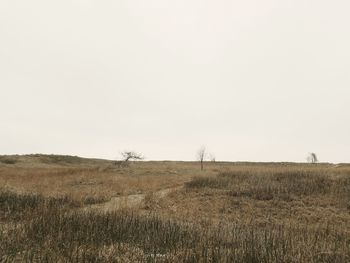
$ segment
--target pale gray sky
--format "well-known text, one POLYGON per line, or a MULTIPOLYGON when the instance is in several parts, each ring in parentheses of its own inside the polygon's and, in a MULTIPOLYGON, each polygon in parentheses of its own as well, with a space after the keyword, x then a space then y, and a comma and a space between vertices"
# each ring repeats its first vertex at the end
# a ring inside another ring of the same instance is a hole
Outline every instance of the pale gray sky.
POLYGON ((0 0, 0 154, 46 153, 69 154, 91 157, 116 158, 122 149, 131 149, 145 153, 147 159, 194 160, 197 149, 203 144, 221 160, 280 161, 304 161, 307 153, 314 150, 322 161, 337 162, 350 162, 350 2, 346 0, 244 0, 210 0, 59 0, 0 0))

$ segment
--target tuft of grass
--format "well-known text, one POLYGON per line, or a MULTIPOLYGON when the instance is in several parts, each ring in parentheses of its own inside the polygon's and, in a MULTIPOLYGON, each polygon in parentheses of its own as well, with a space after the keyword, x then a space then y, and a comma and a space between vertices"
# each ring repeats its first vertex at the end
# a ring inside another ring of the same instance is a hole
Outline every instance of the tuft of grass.
POLYGON ((107 202, 108 200, 107 198, 100 196, 85 196, 87 197, 83 198, 82 203, 85 205, 91 205, 103 203, 107 202))

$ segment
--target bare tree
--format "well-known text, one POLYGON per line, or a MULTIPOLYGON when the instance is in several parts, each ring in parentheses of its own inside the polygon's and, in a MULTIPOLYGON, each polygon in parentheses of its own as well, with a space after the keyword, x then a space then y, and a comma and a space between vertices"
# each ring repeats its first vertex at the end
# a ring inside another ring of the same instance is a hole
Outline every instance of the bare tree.
POLYGON ((135 151, 130 151, 124 150, 126 151, 121 152, 122 160, 116 160, 114 164, 120 168, 128 167, 129 165, 129 161, 134 160, 143 160, 144 158, 144 157, 141 153, 133 152, 135 151))
POLYGON ((312 153, 309 153, 307 157, 307 161, 310 163, 314 163, 313 164, 318 162, 318 159, 316 153, 310 152, 312 153))
POLYGON ((201 170, 203 170, 203 164, 207 154, 206 152, 206 148, 207 147, 203 146, 198 150, 197 154, 197 158, 200 162, 201 166, 201 170))
POLYGON ((130 160, 143 160, 144 158, 142 154, 140 153, 139 153, 132 151, 123 151, 121 154, 123 158, 124 163, 125 162, 128 162, 130 160))

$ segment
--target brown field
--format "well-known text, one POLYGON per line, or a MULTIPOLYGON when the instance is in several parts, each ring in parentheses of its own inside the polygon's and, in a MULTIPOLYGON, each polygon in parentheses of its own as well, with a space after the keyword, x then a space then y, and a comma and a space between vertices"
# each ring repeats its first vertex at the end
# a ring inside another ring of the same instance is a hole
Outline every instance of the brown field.
POLYGON ((274 163, 230 163, 210 162, 204 164, 204 171, 200 171, 200 165, 195 162, 131 162, 128 166, 120 167, 111 161, 65 156, 30 155, 26 156, 0 156, 0 262, 350 262, 350 165, 274 163))

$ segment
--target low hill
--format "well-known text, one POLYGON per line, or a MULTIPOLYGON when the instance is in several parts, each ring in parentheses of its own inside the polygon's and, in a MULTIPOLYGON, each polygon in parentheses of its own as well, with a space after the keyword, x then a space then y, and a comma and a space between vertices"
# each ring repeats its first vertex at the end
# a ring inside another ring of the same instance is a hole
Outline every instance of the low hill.
POLYGON ((73 166, 82 165, 86 166, 95 165, 105 165, 113 162, 109 160, 98 159, 92 158, 85 158, 76 156, 64 155, 58 155, 50 154, 52 155, 42 154, 31 154, 29 155, 0 155, 0 164, 16 166, 53 166, 58 165, 73 166))

